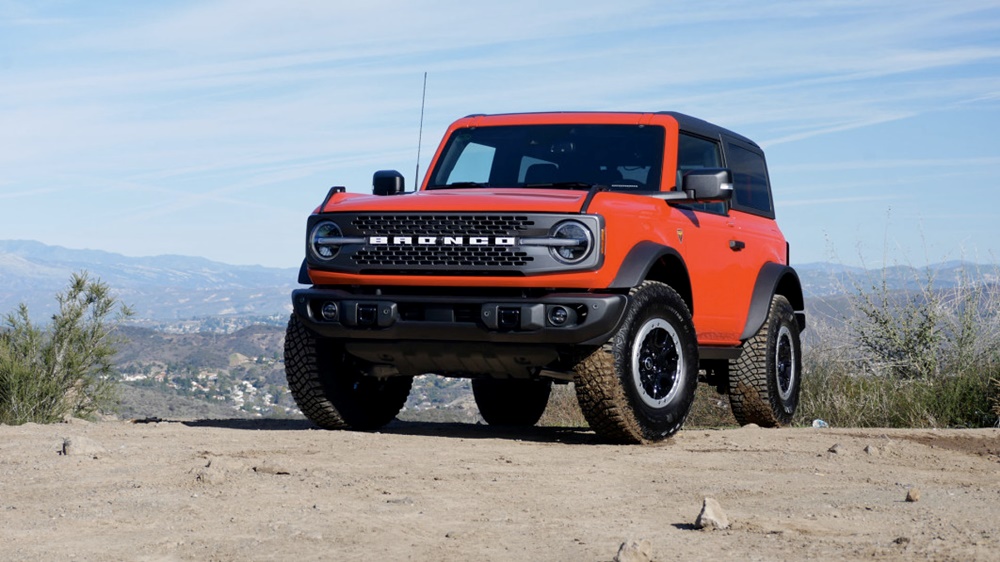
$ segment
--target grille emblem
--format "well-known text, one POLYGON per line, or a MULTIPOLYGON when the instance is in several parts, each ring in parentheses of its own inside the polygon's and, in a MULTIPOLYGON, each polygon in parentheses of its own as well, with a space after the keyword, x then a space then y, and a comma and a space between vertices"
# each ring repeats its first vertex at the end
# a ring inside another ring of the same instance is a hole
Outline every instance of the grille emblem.
POLYGON ((467 236, 368 236, 368 245, 392 245, 415 246, 486 246, 490 245, 497 246, 513 246, 517 243, 515 237, 467 236))

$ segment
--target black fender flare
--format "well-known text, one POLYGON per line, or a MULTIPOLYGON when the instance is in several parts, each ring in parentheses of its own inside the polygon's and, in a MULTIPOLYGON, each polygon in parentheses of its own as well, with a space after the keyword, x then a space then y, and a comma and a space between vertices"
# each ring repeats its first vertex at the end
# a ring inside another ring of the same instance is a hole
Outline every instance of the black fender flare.
POLYGON ((759 272, 755 283, 745 326, 740 338, 743 342, 754 336, 759 330, 766 320, 773 295, 782 294, 787 298, 795 311, 796 320, 801 331, 806 330, 806 322, 804 310, 804 299, 800 281, 794 269, 788 266, 773 262, 769 262, 764 264, 759 272))
POLYGON ((308 274, 307 260, 304 258, 300 267, 297 280, 299 284, 308 285, 312 285, 312 282, 308 274))
MULTIPOLYGON (((618 289, 629 289, 637 286, 645 280, 649 272, 660 259, 666 256, 674 256, 683 267, 684 262, 679 253, 673 248, 649 241, 642 241, 633 247, 626 256, 609 288, 618 289)), ((684 274, 688 274, 684 266, 684 274)))
POLYGON ((627 290, 637 286, 647 279, 654 279, 664 282, 672 287, 684 300, 693 315, 694 305, 689 274, 684 260, 678 251, 674 248, 650 241, 642 241, 635 245, 627 254, 609 288, 619 290, 627 290), (665 267, 661 265, 666 262, 669 266, 665 267))

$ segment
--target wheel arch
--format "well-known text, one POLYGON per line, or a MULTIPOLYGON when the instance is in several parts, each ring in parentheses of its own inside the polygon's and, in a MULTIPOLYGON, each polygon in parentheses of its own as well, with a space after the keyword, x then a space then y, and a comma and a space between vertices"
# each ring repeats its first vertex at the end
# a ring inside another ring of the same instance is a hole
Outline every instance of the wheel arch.
POLYGON ((694 314, 694 302, 689 274, 683 258, 674 248, 648 241, 644 241, 631 248, 610 287, 614 289, 631 289, 648 280, 661 282, 669 286, 679 294, 687 306, 691 314, 694 314))
POLYGON ((755 283, 745 326, 740 338, 744 341, 752 337, 759 330, 766 320, 770 307, 772 297, 777 294, 786 297, 795 311, 795 316, 800 332, 806 330, 806 322, 804 310, 804 299, 800 281, 795 271, 789 266, 773 262, 768 262, 760 269, 755 283))

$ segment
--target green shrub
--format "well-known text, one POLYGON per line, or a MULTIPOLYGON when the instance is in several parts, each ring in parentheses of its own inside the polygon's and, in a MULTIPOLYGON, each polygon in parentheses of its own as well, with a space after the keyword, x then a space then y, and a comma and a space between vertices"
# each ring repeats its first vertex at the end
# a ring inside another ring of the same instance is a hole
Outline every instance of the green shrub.
POLYGON ((968 274, 963 274, 957 289, 935 290, 933 277, 928 275, 919 291, 895 292, 888 289, 883 270, 883 279, 863 285, 855 283, 851 314, 844 319, 848 330, 846 342, 839 334, 822 331, 831 329, 832 324, 813 324, 821 332, 817 340, 831 342, 815 346, 805 356, 803 384, 797 419, 802 424, 818 418, 839 427, 987 427, 996 425, 1000 412, 1000 287, 994 283, 971 283, 968 274))
POLYGON ((73 275, 66 291, 56 296, 60 309, 44 329, 31 322, 27 307, 23 304, 4 318, 5 330, 0 333, 0 424, 20 424, 28 422, 49 423, 60 420, 66 415, 85 416, 105 410, 115 402, 112 359, 120 343, 113 331, 132 312, 112 296, 107 286, 99 281, 91 281, 85 273, 73 275))

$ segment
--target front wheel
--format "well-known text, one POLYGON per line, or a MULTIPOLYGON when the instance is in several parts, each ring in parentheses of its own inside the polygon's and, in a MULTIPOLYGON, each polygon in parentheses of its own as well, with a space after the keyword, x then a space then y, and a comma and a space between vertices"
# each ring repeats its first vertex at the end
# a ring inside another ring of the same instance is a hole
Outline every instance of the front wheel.
POLYGON ((691 407, 697 383, 698 357, 696 338, 690 312, 684 301, 671 287, 659 282, 649 281, 632 290, 623 324, 613 339, 581 362, 576 368, 575 385, 580 406, 590 426, 602 439, 622 443, 638 443, 658 441, 670 436, 680 429, 691 407))
POLYGON ((552 384, 550 380, 530 380, 478 378, 472 380, 473 395, 482 417, 489 425, 530 427, 536 424, 543 414, 548 402, 552 384))
POLYGON ((776 294, 772 299, 768 316, 760 330, 743 344, 740 356, 730 362, 729 394, 732 411, 737 421, 742 425, 753 423, 765 427, 778 427, 790 424, 798 403, 801 383, 801 352, 799 327, 792 307, 787 298, 776 294))
POLYGON ((406 402, 412 383, 412 377, 404 376, 377 378, 365 374, 357 361, 344 352, 341 345, 319 337, 293 315, 287 327, 284 351, 285 369, 290 391, 303 414, 314 423, 325 429, 352 429, 367 430, 378 429, 394 419, 406 402))

